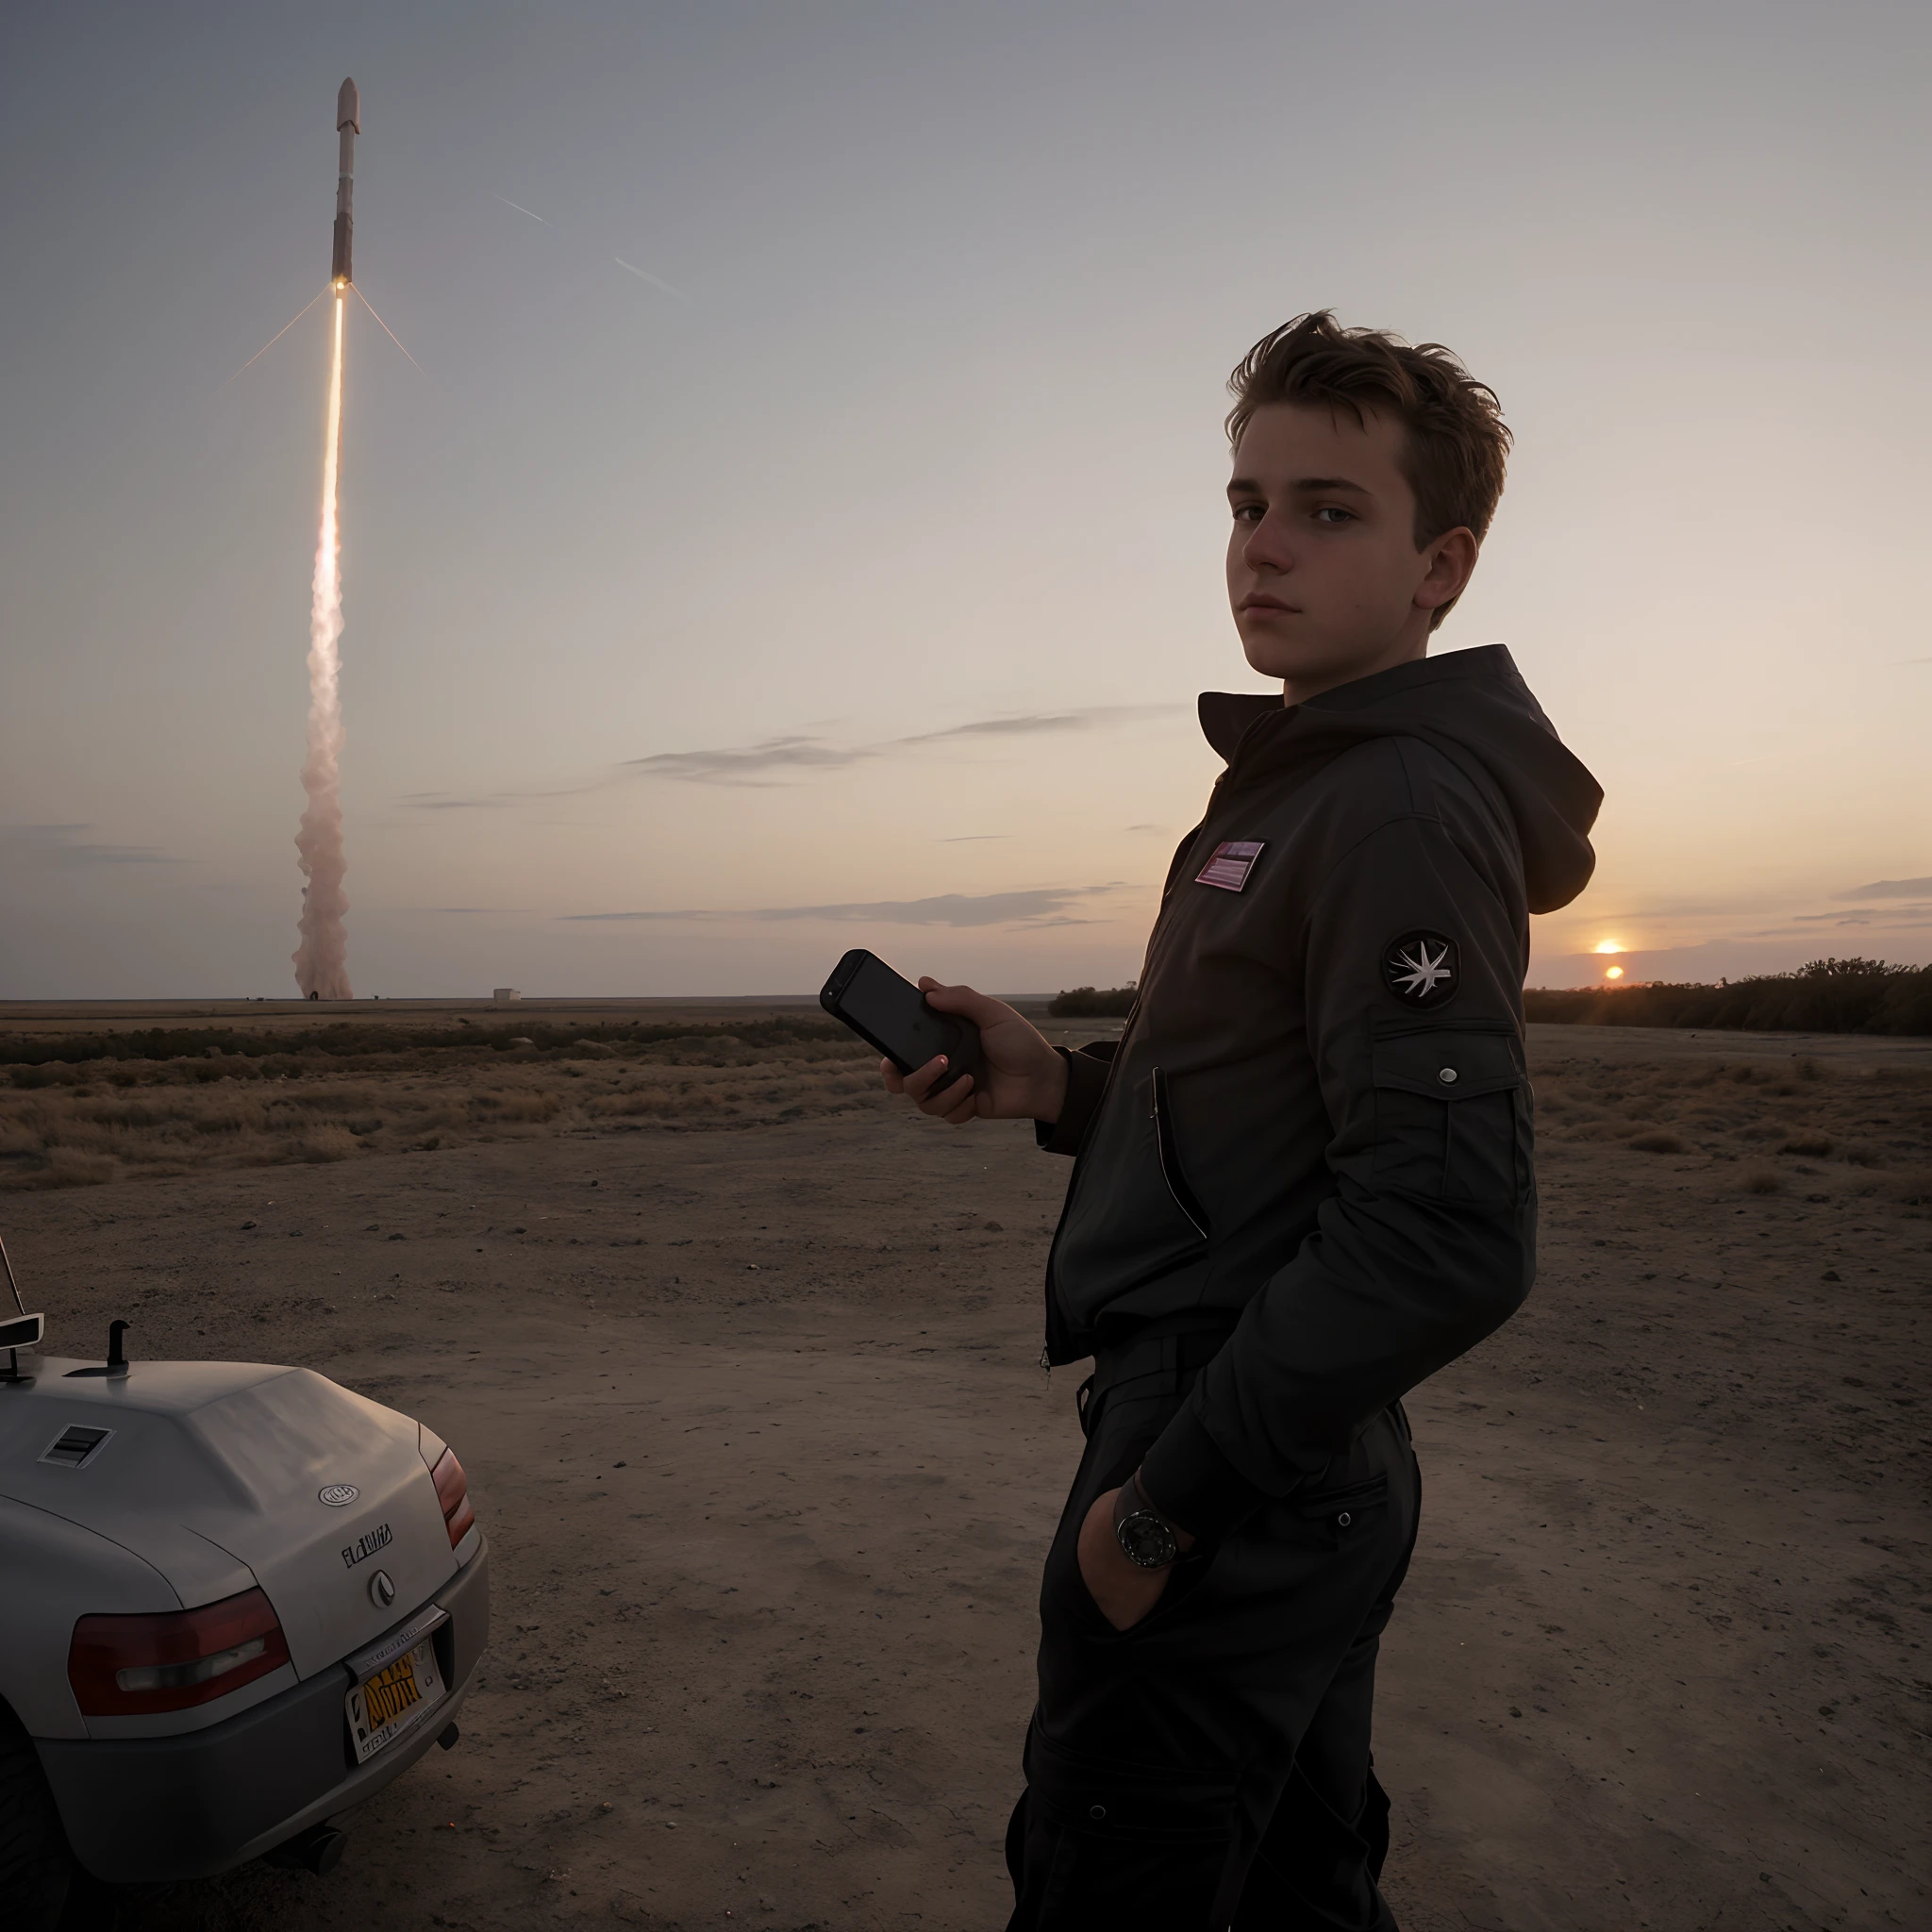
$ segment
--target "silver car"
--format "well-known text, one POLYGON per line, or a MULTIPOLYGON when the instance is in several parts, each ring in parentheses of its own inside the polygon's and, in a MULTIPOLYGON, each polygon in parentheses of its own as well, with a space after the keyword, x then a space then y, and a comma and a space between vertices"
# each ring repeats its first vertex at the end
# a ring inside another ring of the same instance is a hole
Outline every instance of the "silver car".
POLYGON ((0 1893, 8 1924, 24 1932, 55 1925, 76 1868, 106 1883, 206 1877, 264 1854, 325 1872, 342 1854, 338 1817, 395 1779, 434 1743, 455 1744, 458 1714, 489 1634, 488 1552, 456 1454, 426 1427, 305 1369, 230 1362, 126 1360, 117 1322, 105 1362, 41 1355, 42 1318, 0 1319, 0 1893))

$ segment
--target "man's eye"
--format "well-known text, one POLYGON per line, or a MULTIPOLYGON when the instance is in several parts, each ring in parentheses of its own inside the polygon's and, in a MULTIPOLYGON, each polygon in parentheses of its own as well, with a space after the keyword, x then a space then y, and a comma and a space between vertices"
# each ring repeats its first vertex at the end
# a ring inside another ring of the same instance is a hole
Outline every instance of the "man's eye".
POLYGON ((1241 504, 1233 507, 1232 514, 1237 523, 1250 523, 1258 522, 1263 514, 1263 507, 1256 504, 1241 504))
POLYGON ((1352 512, 1339 506, 1324 506, 1314 512, 1315 520, 1328 523, 1332 527, 1357 520, 1352 512))

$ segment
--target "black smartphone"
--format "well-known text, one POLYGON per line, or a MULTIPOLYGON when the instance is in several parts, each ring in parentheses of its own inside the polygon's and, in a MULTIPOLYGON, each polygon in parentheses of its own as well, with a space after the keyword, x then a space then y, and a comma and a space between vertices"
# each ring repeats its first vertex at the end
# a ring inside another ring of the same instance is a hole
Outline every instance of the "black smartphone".
POLYGON ((912 1073, 943 1052, 950 1063, 942 1087, 963 1074, 978 1075, 982 1066, 979 1029, 965 1019, 937 1012, 915 987, 866 949, 854 949, 843 956, 820 992, 821 1007, 892 1061, 902 1074, 912 1073))

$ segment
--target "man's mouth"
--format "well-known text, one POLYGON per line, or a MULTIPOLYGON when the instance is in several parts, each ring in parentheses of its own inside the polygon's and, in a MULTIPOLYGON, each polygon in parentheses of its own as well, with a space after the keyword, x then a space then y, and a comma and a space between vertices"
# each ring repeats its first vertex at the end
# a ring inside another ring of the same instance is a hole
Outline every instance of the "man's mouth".
POLYGON ((1243 610, 1296 614, 1295 607, 1291 607, 1281 600, 1263 594, 1255 594, 1243 600, 1241 607, 1243 610))

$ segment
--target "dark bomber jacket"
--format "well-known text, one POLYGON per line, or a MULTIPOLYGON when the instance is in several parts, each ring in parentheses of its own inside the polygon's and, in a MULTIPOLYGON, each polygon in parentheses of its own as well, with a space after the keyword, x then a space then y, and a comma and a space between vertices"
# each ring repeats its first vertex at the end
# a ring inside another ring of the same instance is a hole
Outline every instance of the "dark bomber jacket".
POLYGON ((1078 1156, 1047 1268, 1047 1357, 1058 1364, 1117 1343, 1149 1322, 1233 1328, 1143 1463, 1147 1491, 1174 1520, 1204 1540, 1224 1534, 1268 1497, 1285 1493, 1389 1404, 1494 1330, 1520 1306, 1533 1282, 1536 1196, 1520 992, 1528 960, 1528 914, 1561 908, 1589 881, 1600 787, 1559 741, 1504 648, 1496 645, 1395 667, 1289 708, 1276 697, 1204 693, 1203 731, 1227 761, 1201 824, 1175 851, 1124 1037, 1070 1054, 1067 1103, 1041 1144, 1078 1156))

